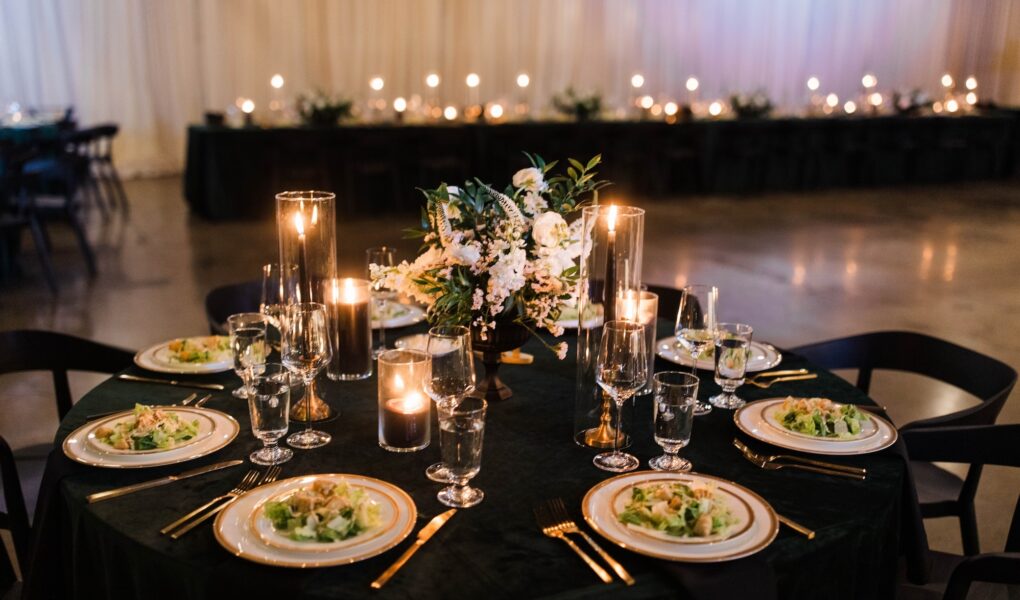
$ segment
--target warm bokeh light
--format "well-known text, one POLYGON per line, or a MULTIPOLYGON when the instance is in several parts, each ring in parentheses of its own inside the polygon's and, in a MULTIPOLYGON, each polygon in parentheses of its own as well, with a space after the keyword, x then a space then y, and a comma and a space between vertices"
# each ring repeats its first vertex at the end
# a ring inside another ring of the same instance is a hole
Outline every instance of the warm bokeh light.
POLYGON ((448 120, 453 120, 457 118, 458 112, 457 108, 451 105, 446 107, 443 112, 443 116, 448 120))
POLYGON ((430 88, 436 88, 440 82, 440 77, 434 73, 430 73, 426 76, 425 81, 426 85, 430 88))
POLYGON ((875 93, 870 94, 868 98, 869 103, 874 107, 878 107, 882 104, 883 100, 882 94, 877 92, 873 92, 875 93))
POLYGON ((663 108, 661 104, 656 103, 650 108, 650 113, 654 116, 659 116, 662 114, 663 108))
POLYGON ((407 103, 406 99, 402 97, 397 97, 393 102, 393 107, 396 112, 404 112, 407 108, 407 103))
POLYGON ((945 108, 947 112, 953 113, 957 112, 959 108, 959 103, 954 99, 949 99, 945 104, 945 108))
POLYGON ((861 82, 864 87, 869 89, 875 87, 877 84, 877 77, 870 73, 866 73, 862 78, 861 82))
POLYGON ((937 114, 942 112, 943 110, 943 106, 942 102, 938 101, 935 101, 932 106, 932 108, 933 112, 937 114))
POLYGON ((965 97, 966 103, 973 106, 973 105, 977 104, 978 98, 976 92, 968 92, 965 97))
POLYGON ((649 95, 641 96, 640 103, 641 108, 648 110, 653 106, 654 102, 654 98, 649 95))
POLYGON ((846 102, 843 107, 846 114, 852 114, 856 112, 857 106, 855 102, 851 100, 846 102))
POLYGON ((977 79, 973 76, 971 76, 966 79, 965 85, 967 90, 975 90, 977 87, 977 79))
POLYGON ((839 99, 836 93, 829 93, 826 98, 826 103, 829 107, 834 108, 839 105, 839 99))
POLYGON ((270 82, 271 86, 275 89, 279 89, 283 87, 285 82, 283 76, 279 74, 274 74, 271 78, 270 82))
POLYGON ((370 81, 370 86, 373 90, 378 91, 382 90, 384 87, 384 81, 382 77, 373 77, 370 81))
POLYGON ((241 109, 244 113, 249 114, 253 112, 255 108, 255 104, 253 100, 249 99, 244 99, 241 105, 241 109))
POLYGON ((527 88, 530 83, 530 79, 529 75, 525 73, 522 73, 517 76, 516 81, 518 87, 523 88, 527 88))
POLYGON ((663 109, 664 113, 668 116, 672 116, 676 115, 679 109, 677 103, 670 101, 665 104, 663 109))
POLYGON ((954 83, 953 77, 948 73, 944 73, 941 78, 941 83, 943 87, 949 88, 953 87, 954 83))
POLYGON ((642 74, 637 73, 632 76, 630 81, 633 88, 637 89, 643 87, 645 80, 642 74))
POLYGON ((720 102, 715 101, 710 104, 709 109, 709 113, 713 116, 719 116, 722 112, 722 106, 720 102))
POLYGON ((494 119, 500 119, 504 113, 504 109, 502 105, 498 103, 489 106, 488 111, 489 116, 494 119))
POLYGON ((475 73, 471 73, 467 75, 465 80, 466 84, 469 88, 475 88, 479 86, 480 82, 480 77, 475 73))
POLYGON ((699 82, 696 78, 692 76, 687 79, 686 84, 686 89, 691 92, 693 92, 697 90, 699 86, 699 82))
POLYGON ((814 91, 818 90, 820 86, 820 82, 817 77, 811 76, 807 81, 807 87, 810 91, 814 91))

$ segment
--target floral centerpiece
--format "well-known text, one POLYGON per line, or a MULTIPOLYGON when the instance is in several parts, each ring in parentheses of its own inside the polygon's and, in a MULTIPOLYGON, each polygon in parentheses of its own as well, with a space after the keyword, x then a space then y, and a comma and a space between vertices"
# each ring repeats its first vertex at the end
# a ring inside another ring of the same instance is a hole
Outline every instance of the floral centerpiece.
POLYGON ((539 329, 558 338, 564 330, 557 322, 563 309, 576 305, 576 285, 579 275, 578 259, 581 252, 581 218, 570 219, 584 204, 597 200, 596 191, 609 183, 596 179, 600 155, 584 163, 570 158, 565 174, 553 173, 558 162, 547 163, 539 156, 526 154, 532 166, 514 173, 511 184, 501 190, 475 179, 459 187, 444 185, 432 190, 425 190, 426 204, 422 212, 421 228, 408 231, 409 236, 422 239, 422 251, 416 259, 390 267, 370 266, 375 286, 403 294, 427 306, 429 323, 470 327, 477 347, 487 354, 494 353, 497 365, 499 340, 514 339, 508 350, 518 347, 534 334, 561 359, 567 354, 567 343, 550 344, 539 335, 539 329), (524 338, 511 332, 526 332, 524 338))
POLYGON ((569 86, 562 95, 553 96, 552 103, 556 110, 569 117, 573 117, 578 121, 586 121, 598 117, 602 108, 602 95, 596 92, 588 94, 579 93, 569 86))
POLYGON ((343 119, 351 116, 353 103, 348 99, 326 93, 320 90, 299 95, 297 101, 297 109, 302 120, 305 124, 315 126, 335 126, 343 119))
POLYGON ((732 94, 729 101, 734 112, 739 119, 754 119, 768 117, 773 108, 773 104, 764 91, 759 90, 750 95, 740 94, 732 94))

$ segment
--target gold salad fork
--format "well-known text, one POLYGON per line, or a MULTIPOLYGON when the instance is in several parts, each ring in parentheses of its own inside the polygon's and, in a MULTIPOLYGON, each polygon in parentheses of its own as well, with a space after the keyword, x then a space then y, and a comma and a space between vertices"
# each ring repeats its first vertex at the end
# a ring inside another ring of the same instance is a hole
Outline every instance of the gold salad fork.
POLYGON ((555 527, 565 534, 579 534, 617 574, 628 586, 634 584, 634 579, 624 567, 599 545, 583 530, 572 520, 564 502, 560 497, 547 502, 546 505, 550 511, 550 515, 555 521, 555 527))
POLYGON ((213 499, 160 530, 161 534, 169 534, 172 539, 178 539, 205 521, 217 514, 246 492, 256 487, 270 483, 277 479, 282 469, 278 465, 269 467, 260 479, 258 471, 254 470, 249 471, 239 484, 229 492, 213 499), (221 503, 210 511, 208 509, 217 503, 221 503), (202 512, 207 510, 205 514, 199 517, 202 512))
POLYGON ((603 567, 596 562, 578 546, 562 531, 558 527, 558 523, 546 505, 540 505, 534 509, 536 520, 544 535, 548 537, 563 540, 599 577, 604 583, 608 584, 612 583, 612 577, 603 567))
POLYGON ((786 468, 796 469, 823 474, 846 477, 859 480, 866 480, 866 471, 859 469, 804 459, 797 457, 793 459, 807 464, 787 463, 778 462, 780 456, 764 456, 756 453, 738 440, 734 438, 734 445, 748 461, 762 469, 776 471, 786 468))

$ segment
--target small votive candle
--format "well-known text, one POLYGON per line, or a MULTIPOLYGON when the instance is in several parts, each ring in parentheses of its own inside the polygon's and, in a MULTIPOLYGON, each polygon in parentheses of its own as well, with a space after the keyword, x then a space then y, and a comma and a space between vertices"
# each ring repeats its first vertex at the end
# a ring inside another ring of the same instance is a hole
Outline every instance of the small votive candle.
POLYGON ((393 452, 413 452, 426 448, 430 441, 431 403, 425 393, 424 385, 431 372, 430 355, 423 351, 395 349, 386 351, 379 356, 378 399, 379 419, 378 438, 380 447, 393 452))
POLYGON ((371 344, 371 325, 370 314, 371 284, 368 280, 348 278, 340 278, 331 280, 331 290, 328 296, 331 327, 331 338, 333 357, 326 372, 331 380, 348 381, 365 379, 371 376, 373 367, 371 344))
POLYGON ((646 350, 648 358, 648 378, 645 387, 637 395, 644 395, 652 392, 656 339, 656 324, 658 309, 658 295, 652 292, 629 290, 619 294, 617 298, 617 318, 625 320, 637 322, 644 325, 646 350))

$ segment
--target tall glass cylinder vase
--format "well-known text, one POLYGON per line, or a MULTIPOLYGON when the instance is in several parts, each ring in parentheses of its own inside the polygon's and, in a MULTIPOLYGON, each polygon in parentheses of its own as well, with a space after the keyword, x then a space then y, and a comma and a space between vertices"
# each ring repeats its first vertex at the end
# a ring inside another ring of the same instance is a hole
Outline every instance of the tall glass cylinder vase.
MULTIPOLYGON (((322 191, 290 191, 277 194, 277 222, 281 264, 292 264, 297 266, 298 284, 296 288, 296 297, 288 302, 316 302, 325 304, 330 300, 327 296, 329 286, 325 284, 336 277, 336 261, 337 255, 335 194, 322 191)), ((291 420, 304 422, 310 413, 313 421, 324 420, 333 417, 334 413, 317 392, 313 383, 302 401, 292 403, 291 420), (310 412, 305 405, 306 401, 311 401, 310 412)))
POLYGON ((622 432, 614 430, 616 404, 596 383, 596 366, 603 322, 625 318, 620 300, 640 291, 645 210, 633 207, 610 205, 594 205, 582 210, 582 247, 578 288, 578 332, 574 432, 574 441, 581 445, 601 449, 613 447, 617 436, 622 436, 619 447, 626 447, 631 442, 626 434, 634 401, 627 402, 624 407, 622 432))

